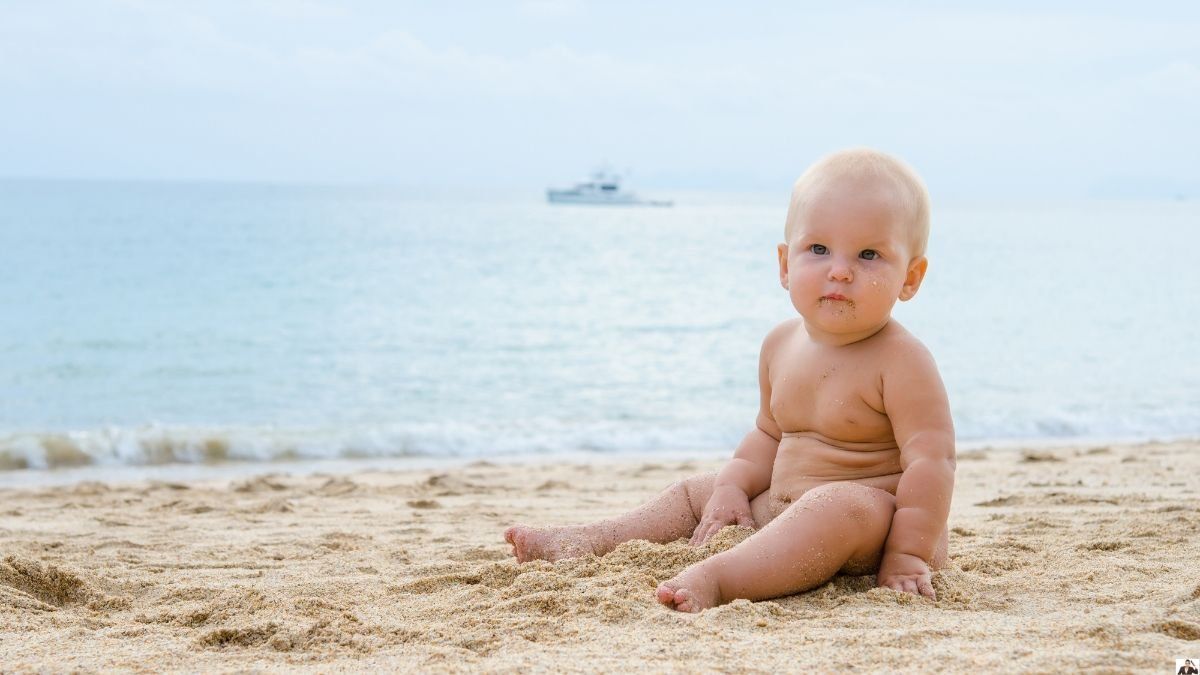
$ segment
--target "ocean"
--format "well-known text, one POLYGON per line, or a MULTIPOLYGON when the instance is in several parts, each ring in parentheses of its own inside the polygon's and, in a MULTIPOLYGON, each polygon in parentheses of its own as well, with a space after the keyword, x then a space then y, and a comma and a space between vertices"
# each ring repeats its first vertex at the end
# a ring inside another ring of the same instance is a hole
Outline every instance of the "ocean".
MULTIPOLYGON (((68 467, 195 465, 232 460, 415 458, 444 459, 729 452, 753 423, 757 407, 756 362, 761 338, 775 324, 795 314, 777 280, 775 246, 781 239, 788 187, 775 194, 675 193, 673 208, 549 206, 536 188, 510 195, 415 191, 384 187, 0 180, 0 474, 68 467)), ((947 384, 960 443, 1092 442, 1200 436, 1200 267, 1190 257, 1200 249, 1200 204, 1194 202, 938 203, 936 190, 928 277, 917 298, 898 306, 894 316, 930 346, 947 384)))

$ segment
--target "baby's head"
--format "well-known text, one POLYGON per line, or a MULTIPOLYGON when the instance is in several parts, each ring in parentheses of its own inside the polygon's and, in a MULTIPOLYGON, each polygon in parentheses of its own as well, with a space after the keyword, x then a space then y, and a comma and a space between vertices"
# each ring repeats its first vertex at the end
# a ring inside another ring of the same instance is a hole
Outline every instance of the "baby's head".
POLYGON ((781 283, 813 334, 816 329, 848 341, 873 334, 887 324, 894 303, 911 299, 919 289, 927 267, 925 251, 929 228, 929 200, 925 187, 912 169, 889 155, 869 149, 851 149, 828 155, 811 166, 797 181, 792 194, 785 227, 786 241, 778 246, 781 283))
POLYGON ((923 182, 912 168, 897 158, 870 148, 853 148, 832 153, 822 158, 809 167, 794 184, 785 224, 785 242, 790 242, 798 226, 809 214, 811 207, 824 197, 828 197, 842 189, 852 190, 864 196, 881 197, 890 201, 896 217, 907 229, 911 248, 909 253, 912 258, 924 256, 929 232, 930 210, 929 197, 923 182))

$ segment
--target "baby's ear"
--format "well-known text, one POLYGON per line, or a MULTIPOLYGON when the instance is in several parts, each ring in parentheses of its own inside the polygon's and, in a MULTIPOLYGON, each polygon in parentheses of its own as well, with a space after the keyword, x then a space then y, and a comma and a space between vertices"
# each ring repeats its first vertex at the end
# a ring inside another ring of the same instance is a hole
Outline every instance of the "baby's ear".
POLYGON ((906 301, 915 296, 923 280, 927 270, 928 264, 927 258, 923 256, 918 256, 910 261, 908 267, 904 284, 901 289, 899 296, 899 300, 906 301))
POLYGON ((780 243, 777 247, 777 252, 779 263, 779 274, 781 286, 785 289, 789 289, 788 274, 788 247, 787 243, 780 243))

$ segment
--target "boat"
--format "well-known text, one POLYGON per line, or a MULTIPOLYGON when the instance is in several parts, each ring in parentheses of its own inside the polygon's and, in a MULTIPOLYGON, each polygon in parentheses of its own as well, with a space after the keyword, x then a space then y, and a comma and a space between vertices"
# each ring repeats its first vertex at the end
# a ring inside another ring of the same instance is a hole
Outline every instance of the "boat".
POLYGON ((651 206, 668 207, 674 203, 670 201, 643 199, 635 193, 621 188, 619 175, 606 170, 598 170, 592 173, 590 179, 580 182, 569 188, 547 188, 547 201, 552 204, 620 205, 625 206, 651 206))

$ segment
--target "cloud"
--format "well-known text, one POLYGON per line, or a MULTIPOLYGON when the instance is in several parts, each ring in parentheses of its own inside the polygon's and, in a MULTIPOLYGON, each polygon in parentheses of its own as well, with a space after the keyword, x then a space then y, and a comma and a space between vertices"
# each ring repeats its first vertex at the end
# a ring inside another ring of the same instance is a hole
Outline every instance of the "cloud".
MULTIPOLYGON (((199 4, 130 1, 76 3, 55 15, 40 5, 17 3, 0 7, 0 82, 13 101, 0 114, 0 122, 33 138, 73 138, 77 147, 94 146, 96 166, 118 166, 109 146, 79 141, 102 135, 149 159, 174 127, 198 134, 193 147, 177 132, 176 166, 205 156, 205 173, 228 171, 212 148, 263 145, 257 171, 271 173, 271 154, 312 157, 310 172, 344 172, 346 167, 393 167, 396 154, 431 155, 420 174, 452 180, 473 152, 510 164, 514 176, 555 164, 585 165, 603 154, 620 163, 637 163, 642 175, 750 174, 791 178, 797 161, 840 145, 870 143, 890 148, 964 185, 989 177, 1033 185, 1089 172, 1110 159, 1167 165, 1171 172, 1197 174, 1180 157, 1200 152, 1187 119, 1200 91, 1195 21, 1035 10, 983 11, 867 8, 853 11, 776 5, 760 14, 735 13, 701 3, 685 14, 670 6, 640 5, 638 22, 587 13, 588 6, 568 1, 481 5, 466 23, 460 11, 422 5, 400 7, 273 0, 199 4)), ((5 146, 27 150, 0 159, 0 175, 51 156, 34 142, 17 139, 5 146)))
POLYGON ((581 0, 523 0, 517 4, 519 11, 528 15, 540 17, 561 17, 574 16, 580 13, 584 6, 581 0))
POLYGON ((346 19, 350 14, 348 8, 344 5, 316 0, 253 0, 242 4, 255 12, 275 19, 317 21, 327 21, 337 19, 346 19))
POLYGON ((1140 81, 1146 92, 1163 96, 1195 97, 1200 91, 1200 67, 1191 62, 1181 61, 1173 61, 1143 76, 1140 81))

